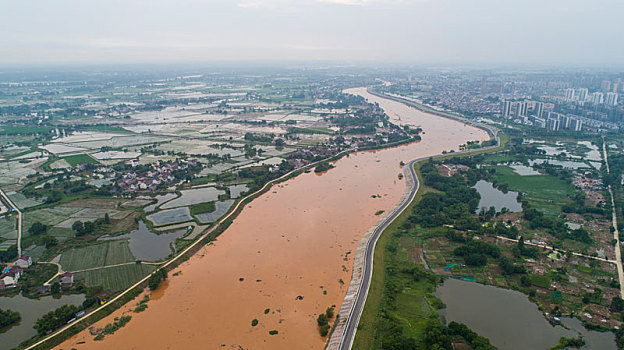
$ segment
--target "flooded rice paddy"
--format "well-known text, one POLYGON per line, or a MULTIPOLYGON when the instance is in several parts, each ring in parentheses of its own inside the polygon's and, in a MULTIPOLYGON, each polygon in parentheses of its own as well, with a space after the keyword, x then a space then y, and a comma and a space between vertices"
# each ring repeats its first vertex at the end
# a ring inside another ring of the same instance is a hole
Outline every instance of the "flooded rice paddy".
POLYGON ((143 221, 140 221, 138 229, 127 234, 111 237, 103 237, 97 240, 106 240, 129 239, 129 247, 136 259, 147 261, 156 261, 164 259, 172 252, 171 245, 174 244, 176 239, 181 237, 188 231, 184 229, 158 233, 151 232, 143 221))

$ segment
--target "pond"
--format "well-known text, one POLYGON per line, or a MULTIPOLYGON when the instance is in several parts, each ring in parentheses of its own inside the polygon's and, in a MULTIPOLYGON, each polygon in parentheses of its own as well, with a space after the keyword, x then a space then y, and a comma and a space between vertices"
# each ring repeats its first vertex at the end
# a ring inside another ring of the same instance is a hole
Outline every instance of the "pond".
POLYGON ((12 297, 0 297, 0 309, 4 310, 8 309, 19 312, 21 316, 21 322, 9 327, 0 334, 0 347, 8 349, 16 347, 22 342, 36 335, 37 333, 33 326, 38 318, 47 313, 61 306, 68 304, 72 304, 78 306, 85 300, 85 296, 81 294, 63 295, 59 298, 51 296, 42 297, 38 299, 30 299, 25 297, 20 294, 12 297))
POLYGON ((201 223, 211 223, 217 221, 220 217, 226 213, 233 204, 235 200, 226 200, 221 202, 215 202, 215 211, 208 213, 199 214, 195 215, 201 223))
POLYGON ((129 239, 129 247, 136 259, 147 261, 156 261, 164 259, 172 252, 171 243, 174 243, 176 239, 181 237, 188 231, 184 229, 167 232, 159 233, 158 234, 151 231, 143 221, 140 221, 138 229, 127 234, 110 237, 102 237, 97 240, 103 240, 129 239))
MULTIPOLYGON (((167 193, 163 195, 158 195, 153 198, 157 200, 157 202, 149 205, 144 208, 144 211, 147 213, 154 211, 159 205, 167 201, 177 197, 177 194, 173 193, 167 193)), ((147 199, 151 199, 151 197, 147 197, 147 199)))
POLYGON ((521 176, 526 176, 541 175, 540 173, 531 167, 520 164, 512 164, 508 166, 515 171, 514 172, 521 176))
POLYGON ((206 187, 202 188, 186 190, 181 191, 181 197, 175 199, 165 203, 159 208, 166 209, 191 205, 210 201, 214 201, 218 199, 218 196, 226 193, 224 191, 216 189, 215 187, 206 187))
POLYGON ((570 169, 589 168, 587 164, 583 162, 579 162, 564 160, 542 159, 537 159, 533 160, 529 160, 530 165, 548 163, 548 164, 561 166, 564 168, 570 169))
POLYGON ((161 226, 175 223, 184 222, 192 220, 189 208, 185 207, 167 210, 159 211, 146 217, 148 220, 152 221, 155 226, 161 226))
POLYGON ((229 186, 230 196, 230 198, 235 199, 241 196, 241 194, 249 190, 249 189, 246 184, 239 184, 235 185, 229 186))
POLYGON ((517 200, 518 193, 513 191, 509 191, 505 193, 493 187, 492 183, 480 179, 473 187, 478 191, 481 196, 479 203, 479 210, 482 208, 488 209, 493 205, 499 213, 503 207, 507 208, 510 212, 518 212, 522 211, 522 206, 517 200))
POLYGON ((561 320, 569 329, 559 326, 554 327, 549 324, 535 304, 531 303, 526 295, 519 292, 455 279, 448 279, 436 289, 435 295, 443 301, 447 307, 439 312, 447 322, 453 321, 463 323, 479 334, 489 338, 492 344, 502 350, 547 349, 555 345, 559 342, 560 337, 576 337, 581 332, 586 342, 586 347, 592 349, 616 349, 614 333, 604 333, 588 330, 583 327, 581 322, 575 319, 565 318, 561 320))

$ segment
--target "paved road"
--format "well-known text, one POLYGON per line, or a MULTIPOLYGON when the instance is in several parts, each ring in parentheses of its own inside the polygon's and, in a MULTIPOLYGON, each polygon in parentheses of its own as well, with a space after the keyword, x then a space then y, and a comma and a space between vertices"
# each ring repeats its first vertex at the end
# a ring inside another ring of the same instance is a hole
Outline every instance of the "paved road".
MULTIPOLYGON (((624 299, 624 271, 622 263, 621 250, 621 246, 619 238, 619 234, 617 218, 616 207, 612 187, 609 185, 608 189, 611 197, 612 207, 612 224, 614 228, 614 238, 616 241, 615 250, 617 271, 620 285, 620 297, 624 299)), ((608 160, 608 156, 606 148, 606 143, 603 137, 603 156, 607 169, 607 173, 610 173, 610 169, 608 160)))
MULTIPOLYGON (((367 243, 362 271, 362 278, 355 302, 347 321, 344 330, 338 349, 343 350, 350 350, 352 346, 361 314, 365 304, 372 276, 374 251, 378 239, 381 234, 394 219, 402 213, 413 200, 419 188, 419 182, 414 170, 415 163, 423 160, 445 156, 450 154, 442 154, 431 157, 424 157, 410 161, 408 165, 414 184, 406 200, 397 207, 392 214, 385 218, 383 222, 377 227, 369 239, 367 243)), ((490 133, 496 141, 496 145, 472 150, 468 150, 452 153, 453 154, 471 153, 476 151, 492 149, 499 146, 500 142, 498 131, 488 126, 481 125, 473 121, 469 121, 471 125, 484 129, 490 133)), ((418 108, 413 102, 369 91, 370 93, 379 97, 392 100, 418 108)), ((448 116, 437 114, 443 117, 447 117, 464 122, 467 121, 455 116, 448 116)))
POLYGON ((21 211, 15 205, 6 194, 4 191, 0 189, 0 194, 5 200, 9 207, 9 210, 13 210, 17 212, 18 214, 18 225, 17 229, 18 229, 17 241, 18 257, 22 257, 21 244, 22 228, 23 220, 23 216, 21 211))

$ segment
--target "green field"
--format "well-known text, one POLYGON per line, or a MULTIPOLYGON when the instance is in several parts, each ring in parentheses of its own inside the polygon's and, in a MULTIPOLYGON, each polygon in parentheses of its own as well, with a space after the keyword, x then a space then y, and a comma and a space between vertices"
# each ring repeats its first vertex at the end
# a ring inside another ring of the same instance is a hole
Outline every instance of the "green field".
POLYGON ((127 241, 123 240, 121 241, 109 241, 101 244, 91 245, 79 248, 74 248, 62 253, 60 263, 65 271, 74 271, 97 267, 134 261, 135 259, 130 250, 127 241))
POLYGON ((191 215, 195 215, 214 212, 216 208, 214 201, 210 201, 212 202, 206 202, 193 205, 192 205, 188 208, 190 208, 191 215))
POLYGON ((89 155, 85 153, 81 154, 72 155, 64 157, 61 158, 65 160, 73 167, 80 163, 100 164, 96 161, 96 160, 89 155))
POLYGON ((550 278, 547 276, 536 274, 530 274, 530 279, 532 284, 539 287, 547 289, 551 288, 550 287, 550 278))
POLYGON ((84 279, 85 287, 102 286, 105 290, 109 290, 113 292, 122 290, 130 286, 148 274, 157 267, 153 265, 133 264, 131 265, 127 265, 103 269, 84 272, 76 275, 76 279, 84 279))
POLYGON ((522 176, 517 174, 510 168, 506 166, 495 166, 496 172, 495 177, 500 184, 505 183, 509 185, 509 190, 526 193, 530 204, 535 208, 541 211, 546 215, 551 216, 558 216, 561 211, 560 207, 568 196, 574 193, 574 188, 559 178, 549 175, 522 176))
POLYGON ((0 134, 13 135, 26 134, 30 134, 49 133, 52 129, 51 127, 37 126, 0 126, 0 134))

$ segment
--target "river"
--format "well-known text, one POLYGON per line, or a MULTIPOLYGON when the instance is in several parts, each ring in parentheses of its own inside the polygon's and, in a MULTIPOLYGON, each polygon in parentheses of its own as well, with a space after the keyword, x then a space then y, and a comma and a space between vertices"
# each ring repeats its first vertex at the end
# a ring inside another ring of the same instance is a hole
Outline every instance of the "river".
MULTIPOLYGON (((379 103, 393 121, 423 128, 422 141, 383 150, 356 153, 335 162, 335 167, 323 174, 305 173, 274 187, 248 205, 214 244, 206 246, 171 273, 168 285, 159 299, 150 301, 146 311, 134 315, 130 323, 102 341, 94 342, 87 331, 71 338, 59 347, 63 349, 149 349, 181 348, 202 349, 230 348, 261 349, 322 349, 326 340, 318 335, 316 316, 332 305, 340 307, 350 280, 355 250, 362 236, 381 217, 374 214, 379 210, 389 211, 396 205, 405 189, 405 181, 398 178, 400 162, 434 155, 453 149, 469 141, 490 139, 486 132, 459 122, 425 113, 400 103, 369 95, 364 87, 347 91, 379 103), (250 326, 253 319, 259 319, 257 327, 250 326), (279 334, 269 335, 270 330, 277 330, 279 334)), ((95 324, 100 327, 127 310, 129 306, 95 324)))

